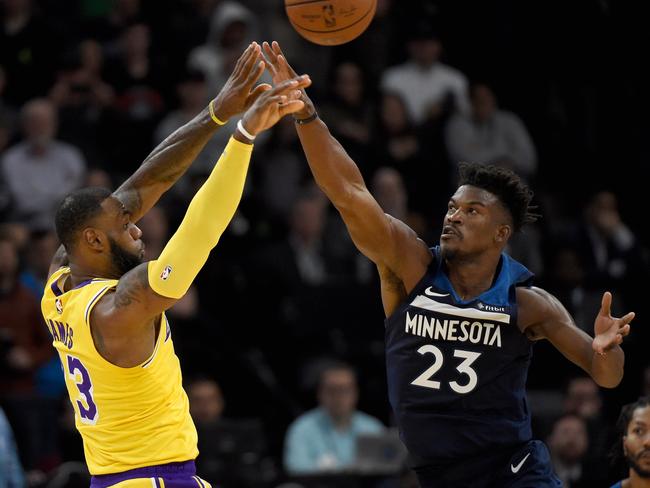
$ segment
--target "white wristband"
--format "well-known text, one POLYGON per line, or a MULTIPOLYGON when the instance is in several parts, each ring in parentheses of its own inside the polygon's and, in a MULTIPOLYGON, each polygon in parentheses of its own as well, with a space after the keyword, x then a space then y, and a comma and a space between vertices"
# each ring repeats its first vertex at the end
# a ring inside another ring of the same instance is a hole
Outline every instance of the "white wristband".
POLYGON ((256 136, 251 134, 243 127, 242 120, 240 119, 237 123, 237 128, 243 136, 244 136, 251 141, 255 140, 256 136))

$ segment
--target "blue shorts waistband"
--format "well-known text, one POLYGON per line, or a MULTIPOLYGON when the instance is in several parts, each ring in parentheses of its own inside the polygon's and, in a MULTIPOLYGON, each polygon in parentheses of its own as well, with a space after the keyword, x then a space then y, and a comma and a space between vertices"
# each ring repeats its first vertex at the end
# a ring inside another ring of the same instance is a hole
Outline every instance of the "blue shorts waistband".
POLYGON ((129 479, 156 477, 172 478, 181 477, 188 477, 196 475, 196 469, 194 460, 182 462, 176 462, 160 465, 141 467, 118 473, 105 474, 101 475, 93 475, 91 479, 91 488, 105 488, 129 479))

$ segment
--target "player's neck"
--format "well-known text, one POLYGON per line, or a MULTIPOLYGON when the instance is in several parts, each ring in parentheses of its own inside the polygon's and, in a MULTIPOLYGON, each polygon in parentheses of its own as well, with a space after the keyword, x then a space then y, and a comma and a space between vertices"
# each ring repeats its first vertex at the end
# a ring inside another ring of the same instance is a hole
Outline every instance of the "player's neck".
POLYGON ((72 287, 89 280, 96 278, 106 278, 110 277, 106 273, 98 272, 96 268, 85 265, 85 263, 70 263, 70 278, 66 284, 66 289, 68 286, 72 287))
POLYGON ((623 482, 623 488, 650 488, 650 478, 643 478, 638 475, 633 469, 630 469, 630 476, 627 481, 628 483, 623 482))
POLYGON ((491 258, 484 257, 474 260, 455 260, 452 262, 447 262, 447 274, 456 292, 461 299, 465 300, 476 297, 490 288, 493 283, 498 264, 498 260, 495 261, 491 258))

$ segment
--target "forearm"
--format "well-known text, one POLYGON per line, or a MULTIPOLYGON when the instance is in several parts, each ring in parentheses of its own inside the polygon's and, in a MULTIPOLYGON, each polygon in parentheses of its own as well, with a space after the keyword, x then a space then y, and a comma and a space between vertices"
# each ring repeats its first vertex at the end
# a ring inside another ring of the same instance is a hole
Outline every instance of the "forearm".
POLYGON ((594 352, 593 355, 590 374, 594 380, 599 386, 607 388, 613 388, 617 386, 622 379, 624 371, 624 362, 625 358, 623 350, 620 346, 615 346, 603 355, 594 352))
POLYGON ((131 177, 125 181, 115 193, 131 213, 133 221, 137 221, 143 215, 155 204, 162 194, 170 188, 186 171, 220 126, 213 121, 207 107, 194 118, 171 134, 154 149, 131 177))
POLYGON ((253 146, 231 139, 208 179, 195 196, 189 206, 185 216, 177 231, 165 247, 158 259, 149 263, 148 273, 150 286, 157 294, 170 298, 180 298, 185 293, 207 259, 210 251, 214 248, 233 216, 241 199, 253 146))
POLYGON ((297 125, 297 131, 310 168, 316 182, 336 207, 344 206, 354 188, 364 188, 365 184, 359 169, 340 144, 331 134, 325 123, 321 119, 318 119, 303 125, 297 125))

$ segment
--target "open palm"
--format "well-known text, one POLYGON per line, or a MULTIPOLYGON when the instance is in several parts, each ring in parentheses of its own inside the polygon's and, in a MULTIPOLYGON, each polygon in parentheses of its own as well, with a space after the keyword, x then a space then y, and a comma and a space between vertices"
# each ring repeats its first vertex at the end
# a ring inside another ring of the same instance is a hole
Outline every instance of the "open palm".
POLYGON ((594 324, 594 331, 595 337, 592 343, 593 350, 602 355, 613 347, 622 343, 624 337, 628 335, 630 331, 630 322, 635 318, 635 313, 631 312, 620 318, 613 317, 611 314, 611 308, 612 296, 610 292, 605 292, 603 296, 600 310, 594 324))

